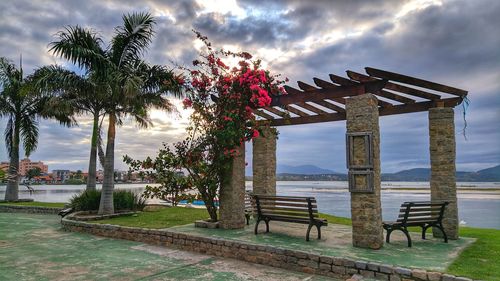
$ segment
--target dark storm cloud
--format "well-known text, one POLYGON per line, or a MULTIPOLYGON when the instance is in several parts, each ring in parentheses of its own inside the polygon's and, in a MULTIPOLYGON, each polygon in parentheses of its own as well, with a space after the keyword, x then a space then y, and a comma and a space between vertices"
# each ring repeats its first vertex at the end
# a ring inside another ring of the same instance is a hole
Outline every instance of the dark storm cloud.
MULTIPOLYGON (((411 1, 271 1, 243 0, 236 3, 245 11, 244 15, 231 11, 220 14, 215 8, 206 13, 203 1, 92 1, 0 1, 0 55, 17 61, 22 52, 26 73, 38 66, 55 62, 65 63, 47 53, 47 46, 56 32, 68 25, 91 27, 102 34, 106 43, 111 38, 114 26, 121 24, 121 14, 137 11, 150 11, 157 17, 156 36, 146 58, 154 64, 172 64, 189 65, 198 52, 193 46, 194 36, 190 29, 197 29, 209 37, 217 47, 230 44, 255 54, 262 50, 278 50, 284 55, 269 59, 271 69, 288 77, 293 81, 300 80, 312 84, 312 76, 328 80, 328 73, 343 74, 346 69, 364 72, 363 67, 370 66, 390 70, 470 90, 471 104, 467 112, 467 141, 459 134, 463 126, 461 106, 456 108, 457 164, 459 169, 475 170, 500 163, 500 51, 500 38, 496 29, 500 24, 500 2, 492 0, 476 1, 443 1, 442 5, 429 5, 424 8, 409 10, 401 14, 402 9, 411 7, 411 1)), ((289 165, 312 164, 338 171, 345 171, 345 122, 279 128, 278 162, 289 165)), ((380 118, 381 135, 382 167, 384 173, 407 168, 429 166, 428 143, 428 122, 426 113, 408 114, 380 118)), ((66 129, 51 122, 42 122, 39 148, 33 155, 33 159, 64 163, 54 168, 86 169, 91 125, 84 122, 77 128, 66 129)), ((121 155, 127 153, 138 158, 153 154, 163 141, 172 142, 178 140, 182 134, 176 122, 155 117, 156 128, 139 131, 130 121, 117 131, 117 166, 122 168, 121 155)), ((0 152, 4 160, 5 150, 2 139, 0 152)), ((2 120, 0 130, 4 130, 5 124, 2 120)))

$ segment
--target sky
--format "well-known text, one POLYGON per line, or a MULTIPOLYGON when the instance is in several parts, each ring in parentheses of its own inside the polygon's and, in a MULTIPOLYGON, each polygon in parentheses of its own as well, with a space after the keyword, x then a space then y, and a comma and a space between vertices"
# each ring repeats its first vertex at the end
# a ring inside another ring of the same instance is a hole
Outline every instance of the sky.
MULTIPOLYGON (((383 1, 379 0, 329 1, 304 1, 296 0, 260 1, 254 0, 230 1, 137 1, 127 0, 52 1, 2 0, 0 4, 0 55, 17 63, 22 53, 25 74, 46 64, 60 64, 72 70, 74 66, 48 52, 48 44, 55 39, 55 34, 66 26, 77 25, 94 29, 108 42, 113 34, 114 27, 122 23, 121 15, 137 11, 147 11, 157 18, 156 35, 145 57, 151 63, 169 65, 189 65, 199 52, 201 44, 196 41, 192 28, 209 37, 215 46, 237 51, 246 51, 263 60, 265 67, 290 79, 288 85, 295 86, 298 80, 313 84, 312 77, 328 80, 328 74, 344 75, 346 69, 361 72, 368 66, 405 74, 468 90, 470 103, 465 112, 467 122, 466 139, 462 133, 464 127, 464 107, 455 107, 455 117, 457 152, 457 170, 474 171, 500 164, 500 15, 500 1, 494 0, 433 0, 383 1)), ((277 152, 278 164, 295 166, 309 164, 345 173, 345 121, 336 122, 280 127, 277 152)), ((380 117, 382 172, 392 172, 419 167, 429 167, 428 112, 380 117)), ((67 128, 47 120, 40 121, 40 136, 38 148, 29 158, 44 161, 52 169, 87 170, 90 141, 91 123, 88 116, 80 116, 78 126, 67 128)), ((172 114, 156 111, 152 112, 154 127, 140 130, 129 119, 117 130, 116 157, 115 168, 128 169, 121 159, 124 154, 139 159, 154 155, 163 142, 171 143, 182 140, 189 114, 179 106, 179 113, 172 114)), ((5 141, 0 139, 0 161, 7 160, 5 141)), ((247 161, 251 164, 251 144, 247 144, 247 161)), ((6 119, 0 121, 0 131, 5 129, 6 119)))

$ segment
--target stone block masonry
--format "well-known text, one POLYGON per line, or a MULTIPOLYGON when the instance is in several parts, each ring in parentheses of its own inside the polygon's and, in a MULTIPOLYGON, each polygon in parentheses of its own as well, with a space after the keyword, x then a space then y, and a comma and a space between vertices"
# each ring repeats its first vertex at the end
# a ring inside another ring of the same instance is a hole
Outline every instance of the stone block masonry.
POLYGON ((277 129, 266 126, 261 127, 261 135, 253 140, 253 163, 252 167, 253 171, 253 192, 257 194, 276 195, 276 153, 277 129))
MULTIPOLYGON (((380 142, 378 100, 373 94, 366 94, 354 97, 346 99, 346 115, 347 133, 369 132, 372 133, 373 151, 372 150, 373 168, 373 193, 351 193, 351 204, 352 230, 353 246, 358 247, 376 249, 380 249, 384 243, 383 236, 380 193, 381 186, 380 171, 380 142)), ((361 163, 365 161, 365 153, 355 153, 363 150, 361 147, 365 144, 364 143, 354 143, 355 152, 353 162, 361 163)))
POLYGON ((63 208, 44 207, 32 206, 28 206, 0 204, 0 212, 13 213, 22 213, 43 214, 58 214, 62 209, 63 208))
MULTIPOLYGON (((453 108, 431 108, 429 111, 429 131, 431 174, 430 184, 431 192, 431 201, 447 201, 450 203, 446 208, 443 220, 443 226, 449 239, 458 239, 458 227, 459 223, 457 205, 455 153, 456 154, 455 132, 454 121, 454 112, 453 108)), ((439 229, 433 229, 433 233, 435 237, 443 237, 439 229)))
POLYGON ((270 246, 254 244, 248 242, 200 236, 175 232, 175 229, 150 229, 101 224, 94 224, 82 221, 72 221, 72 214, 61 220, 63 230, 80 232, 118 239, 123 239, 179 249, 217 256, 230 258, 292 270, 345 279, 357 274, 379 280, 405 280, 426 281, 430 280, 441 281, 448 281, 471 280, 461 277, 457 277, 443 273, 397 267, 389 265, 354 260, 340 257, 325 256, 303 251, 286 249, 270 246))
POLYGON ((220 216, 220 220, 219 227, 225 229, 237 229, 244 228, 246 222, 244 209, 245 207, 245 146, 243 143, 238 149, 238 154, 233 158, 232 169, 227 182, 222 187, 220 191, 220 206, 219 210, 220 216))

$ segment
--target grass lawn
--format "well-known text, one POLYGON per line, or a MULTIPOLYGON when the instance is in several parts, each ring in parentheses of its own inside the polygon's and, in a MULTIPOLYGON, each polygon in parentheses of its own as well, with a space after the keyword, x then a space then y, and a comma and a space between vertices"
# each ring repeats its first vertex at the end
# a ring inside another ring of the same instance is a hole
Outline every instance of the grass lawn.
MULTIPOLYGON (((464 250, 448 269, 447 273, 459 276, 465 276, 476 279, 489 280, 496 280, 500 281, 500 263, 497 261, 500 256, 500 230, 465 227, 460 227, 460 236, 476 238, 476 242, 464 250)), ((205 209, 200 209, 177 207, 172 207, 150 212, 141 212, 137 216, 121 217, 95 222, 98 223, 147 228, 152 228, 157 229, 192 223, 196 220, 209 218, 205 209)), ((320 214, 320 217, 327 219, 329 223, 347 225, 351 225, 351 219, 325 214, 320 214)), ((412 231, 420 232, 420 228, 413 228, 412 231)))
POLYGON ((177 207, 159 209, 158 211, 147 211, 136 214, 138 215, 119 217, 103 220, 95 221, 95 223, 106 224, 112 224, 124 226, 159 229, 164 228, 192 223, 196 220, 207 219, 209 216, 206 210, 204 209, 177 207))
POLYGON ((59 208, 63 208, 64 207, 66 203, 62 203, 42 202, 38 202, 34 201, 32 202, 1 202, 0 204, 5 205, 27 206, 47 207, 59 208))

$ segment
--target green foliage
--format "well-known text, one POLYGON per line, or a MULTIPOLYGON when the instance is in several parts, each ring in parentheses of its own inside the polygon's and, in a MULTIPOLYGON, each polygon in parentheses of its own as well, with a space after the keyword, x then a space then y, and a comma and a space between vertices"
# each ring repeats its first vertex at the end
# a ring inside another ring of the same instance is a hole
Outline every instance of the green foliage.
POLYGON ((85 180, 84 179, 76 178, 71 178, 67 180, 66 179, 65 184, 72 185, 78 185, 85 184, 85 180))
POLYGON ((0 169, 0 183, 4 181, 6 176, 6 172, 5 171, 0 169))
POLYGON ((32 180, 32 179, 41 175, 41 169, 37 167, 34 168, 27 171, 26 176, 28 180, 32 180))
MULTIPOLYGON (((115 210, 142 210, 145 205, 145 200, 135 193, 131 191, 125 190, 117 190, 113 192, 114 203, 113 201, 115 210)), ((72 197, 70 201, 70 205, 78 211, 98 211, 101 197, 101 190, 86 190, 79 194, 72 197)))
POLYGON ((101 195, 101 191, 95 190, 85 190, 85 191, 79 194, 73 196, 70 201, 70 205, 77 211, 93 211, 98 210, 100 202, 101 195))
POLYGON ((142 210, 145 206, 145 200, 139 195, 131 191, 125 190, 115 190, 113 194, 114 206, 115 210, 142 210))
POLYGON ((165 144, 163 149, 160 149, 158 154, 154 160, 148 157, 145 161, 134 160, 125 154, 124 158, 124 162, 129 165, 131 171, 139 171, 153 179, 160 186, 150 186, 148 184, 142 196, 146 198, 157 198, 162 200, 169 201, 175 206, 177 206, 178 202, 188 198, 188 191, 192 190, 192 182, 190 177, 186 177, 180 170, 181 164, 180 160, 165 144))

